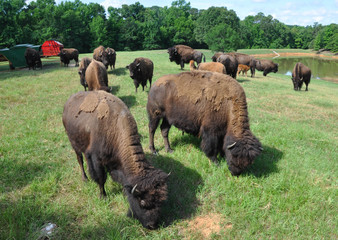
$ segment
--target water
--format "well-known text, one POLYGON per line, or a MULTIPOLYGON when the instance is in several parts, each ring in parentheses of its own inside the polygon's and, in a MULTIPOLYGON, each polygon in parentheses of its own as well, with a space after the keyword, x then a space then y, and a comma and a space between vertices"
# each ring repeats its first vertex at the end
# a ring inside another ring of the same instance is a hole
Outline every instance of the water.
POLYGON ((279 58, 270 59, 274 62, 279 64, 278 73, 287 75, 291 76, 294 67, 297 62, 301 62, 307 66, 311 69, 312 76, 311 78, 326 80, 331 81, 338 82, 338 60, 325 59, 318 57, 277 57, 279 58))

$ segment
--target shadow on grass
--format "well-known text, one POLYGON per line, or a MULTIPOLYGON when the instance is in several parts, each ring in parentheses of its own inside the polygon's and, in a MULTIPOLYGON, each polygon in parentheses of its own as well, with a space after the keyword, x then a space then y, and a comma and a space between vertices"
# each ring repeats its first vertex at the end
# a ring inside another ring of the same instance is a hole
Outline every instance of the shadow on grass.
POLYGON ((133 95, 129 95, 127 96, 123 96, 119 97, 128 107, 129 108, 130 108, 135 105, 137 101, 136 102, 136 97, 133 95))
POLYGON ((238 83, 239 81, 241 83, 246 82, 250 82, 250 80, 242 79, 236 79, 238 83))
POLYGON ((151 161, 154 166, 161 169, 167 173, 171 173, 168 179, 168 200, 164 204, 162 210, 161 219, 163 227, 166 227, 172 224, 175 220, 186 219, 192 216, 196 211, 199 202, 196 196, 198 189, 204 184, 201 175, 196 171, 185 166, 181 163, 169 157, 165 156, 159 156, 151 154, 146 154, 148 160, 151 161))
POLYGON ((120 86, 118 85, 114 86, 110 86, 111 90, 111 92, 114 96, 120 89, 120 86))
POLYGON ((108 71, 108 74, 113 74, 117 76, 124 75, 126 75, 127 69, 128 68, 123 67, 125 68, 121 67, 123 68, 115 68, 114 70, 108 71))

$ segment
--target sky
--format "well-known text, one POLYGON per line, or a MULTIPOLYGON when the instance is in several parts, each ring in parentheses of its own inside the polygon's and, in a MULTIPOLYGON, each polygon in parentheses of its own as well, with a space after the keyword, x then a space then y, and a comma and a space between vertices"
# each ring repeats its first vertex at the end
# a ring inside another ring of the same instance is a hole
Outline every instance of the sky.
MULTIPOLYGON (((316 22, 323 25, 328 25, 332 23, 338 24, 338 0, 189 0, 185 0, 193 8, 202 9, 207 9, 212 6, 219 7, 225 7, 229 10, 234 10, 239 18, 242 20, 247 16, 251 15, 255 15, 261 11, 266 16, 270 15, 274 18, 287 25, 311 26, 316 22)), ((120 8, 124 4, 131 5, 138 1, 136 0, 80 0, 84 3, 89 3, 91 2, 98 3, 107 9, 110 6, 117 8, 120 8)), ((138 0, 145 7, 158 6, 162 7, 166 6, 170 7, 173 0, 138 0)), ((55 0, 58 4, 62 0, 55 0)))

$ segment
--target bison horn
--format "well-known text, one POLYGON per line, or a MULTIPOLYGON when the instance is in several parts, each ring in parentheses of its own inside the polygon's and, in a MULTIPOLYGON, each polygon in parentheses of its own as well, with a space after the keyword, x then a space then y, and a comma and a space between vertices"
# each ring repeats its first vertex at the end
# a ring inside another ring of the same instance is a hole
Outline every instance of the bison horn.
POLYGON ((168 178, 171 174, 171 171, 170 171, 167 176, 168 178))
POLYGON ((135 186, 132 188, 131 193, 132 195, 136 189, 137 185, 136 183, 135 186))
POLYGON ((235 142, 232 144, 227 146, 227 149, 230 149, 235 146, 237 142, 235 142))
POLYGON ((262 151, 265 150, 261 147, 258 148, 262 151))
POLYGON ((138 66, 136 67, 140 66, 140 64, 139 62, 136 66, 138 66))

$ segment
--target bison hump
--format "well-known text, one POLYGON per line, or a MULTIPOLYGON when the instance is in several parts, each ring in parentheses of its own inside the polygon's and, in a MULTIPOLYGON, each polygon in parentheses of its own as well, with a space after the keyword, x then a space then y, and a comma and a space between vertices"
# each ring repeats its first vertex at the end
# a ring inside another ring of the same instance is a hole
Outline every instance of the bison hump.
POLYGON ((104 95, 103 95, 98 92, 90 92, 84 99, 79 108, 79 110, 78 114, 82 113, 80 112, 92 113, 96 111, 98 119, 102 119, 107 116, 109 115, 109 106, 107 100, 104 95))

